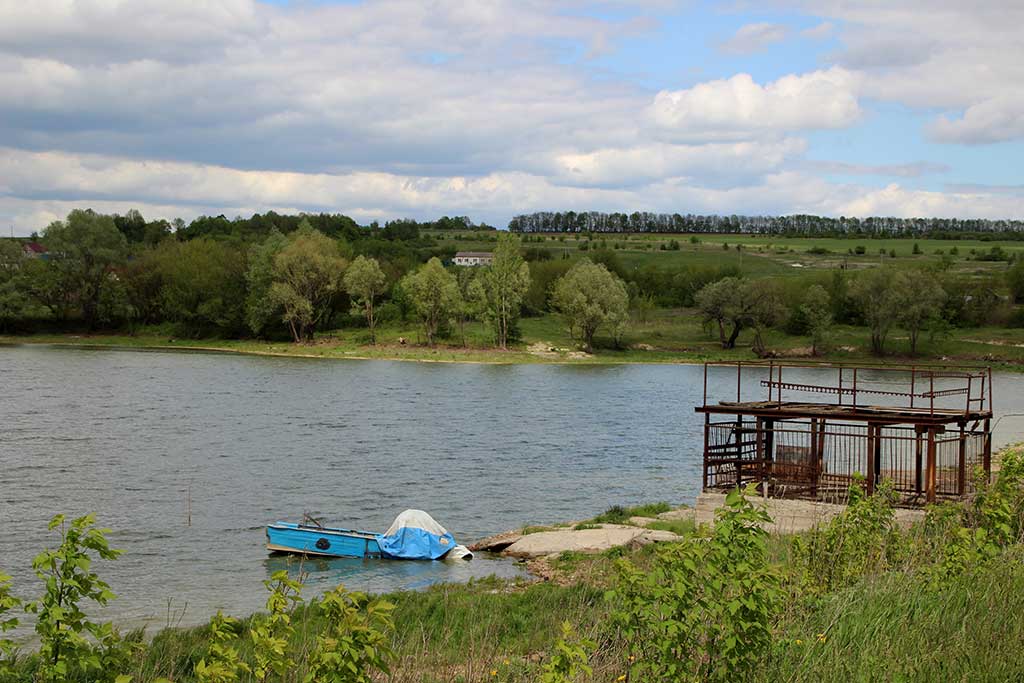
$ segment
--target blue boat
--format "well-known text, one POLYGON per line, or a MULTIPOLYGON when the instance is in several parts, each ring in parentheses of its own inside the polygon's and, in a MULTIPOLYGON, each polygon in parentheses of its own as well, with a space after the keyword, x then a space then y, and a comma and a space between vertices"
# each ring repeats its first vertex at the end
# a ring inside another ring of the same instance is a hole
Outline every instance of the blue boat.
POLYGON ((278 552, 333 557, 381 558, 382 554, 377 534, 356 530, 325 527, 312 524, 299 524, 279 521, 266 527, 267 549, 273 552, 278 552))
POLYGON ((458 545, 452 535, 426 513, 418 510, 406 510, 398 516, 393 524, 384 534, 341 528, 325 527, 308 515, 302 523, 276 522, 266 527, 267 549, 272 552, 334 557, 434 560, 445 558, 460 559, 472 559, 472 553, 463 546, 458 545))

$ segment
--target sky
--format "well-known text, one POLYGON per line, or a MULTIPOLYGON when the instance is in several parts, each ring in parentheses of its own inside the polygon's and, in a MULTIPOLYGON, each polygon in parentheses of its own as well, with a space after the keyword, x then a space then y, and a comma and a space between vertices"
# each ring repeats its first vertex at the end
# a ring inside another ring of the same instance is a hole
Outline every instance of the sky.
POLYGON ((26 236, 81 206, 119 214, 136 207, 148 219, 299 211, 344 213, 360 221, 463 215, 503 227, 515 214, 546 210, 656 211, 687 213, 1024 218, 1024 2, 941 0, 730 1, 608 0, 397 0, 296 1, 217 0, 0 0, 0 230, 26 236))

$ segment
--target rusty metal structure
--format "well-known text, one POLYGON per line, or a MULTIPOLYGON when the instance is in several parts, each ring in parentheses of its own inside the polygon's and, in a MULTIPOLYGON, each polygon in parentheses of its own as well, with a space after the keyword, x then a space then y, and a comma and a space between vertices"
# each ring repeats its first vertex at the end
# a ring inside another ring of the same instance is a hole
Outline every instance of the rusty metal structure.
POLYGON ((844 503, 851 485, 860 480, 870 495, 883 480, 890 480, 904 505, 915 505, 964 496, 973 490, 978 470, 988 477, 991 471, 992 368, 920 366, 911 367, 750 361, 705 363, 703 403, 694 410, 704 415, 703 489, 710 492, 755 483, 768 496, 799 498, 844 503), (709 402, 709 374, 714 392, 730 399, 709 402))

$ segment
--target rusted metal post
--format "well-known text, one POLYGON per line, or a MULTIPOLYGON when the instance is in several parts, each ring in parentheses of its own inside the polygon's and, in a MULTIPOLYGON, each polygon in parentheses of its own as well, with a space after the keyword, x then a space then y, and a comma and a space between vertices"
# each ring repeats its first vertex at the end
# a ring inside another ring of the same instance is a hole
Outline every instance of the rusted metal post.
POLYGON ((965 409, 965 416, 969 415, 972 398, 972 375, 968 375, 967 395, 967 399, 965 409))
POLYGON ((911 371, 911 380, 910 403, 910 407, 914 409, 915 393, 916 368, 912 366, 911 371))
POLYGON ((961 422, 959 430, 959 450, 957 492, 959 496, 965 495, 966 473, 966 448, 965 425, 961 422))
POLYGON ((737 403, 741 403, 741 382, 742 360, 737 365, 737 397, 736 399, 737 403))
MULTIPOLYGON (((704 444, 703 467, 703 486, 702 490, 705 491, 708 489, 709 480, 709 459, 710 451, 709 447, 710 427, 710 414, 705 413, 704 418, 704 444)), ((707 366, 705 364, 705 372, 707 366)))
POLYGON ((857 401, 857 367, 853 367, 853 406, 855 409, 858 404, 857 401))
POLYGON ((708 370, 708 364, 709 363, 705 362, 704 367, 703 390, 703 406, 707 408, 707 392, 708 370))
POLYGON ((867 474, 866 478, 867 490, 867 494, 871 496, 874 492, 875 472, 874 454, 876 435, 876 428, 874 423, 868 423, 866 458, 866 464, 867 474))
POLYGON ((755 434, 757 458, 760 469, 760 477, 762 484, 762 495, 767 495, 767 470, 764 451, 764 421, 762 417, 757 417, 755 423, 755 434))
POLYGON ((936 432, 934 427, 928 427, 927 457, 926 486, 926 499, 928 503, 934 503, 936 499, 936 432))
POLYGON ((984 431, 983 467, 986 477, 986 482, 991 481, 991 464, 992 446, 991 419, 986 419, 983 426, 984 431))
POLYGON ((992 395, 992 370, 990 366, 988 369, 988 399, 989 397, 988 411, 991 412, 994 410, 992 395))
POLYGON ((768 393, 768 400, 770 403, 772 396, 772 384, 774 377, 774 362, 770 360, 769 371, 769 376, 767 385, 768 393))
POLYGON ((915 490, 918 495, 922 494, 923 488, 923 428, 919 425, 915 425, 915 490))
POLYGON ((778 368, 778 404, 781 408, 782 398, 782 371, 783 367, 781 364, 778 368))
POLYGON ((876 433, 874 446, 874 450, 871 455, 874 461, 873 469, 875 476, 875 489, 882 480, 882 454, 881 456, 883 438, 882 433, 883 427, 880 425, 876 425, 876 433))
POLYGON ((935 399, 934 390, 934 369, 930 373, 930 415, 934 415, 934 397, 935 399))
POLYGON ((817 498, 818 488, 818 480, 820 476, 819 464, 820 456, 818 436, 819 422, 818 418, 812 418, 810 426, 810 460, 814 469, 813 478, 813 482, 811 488, 811 493, 812 497, 817 498))

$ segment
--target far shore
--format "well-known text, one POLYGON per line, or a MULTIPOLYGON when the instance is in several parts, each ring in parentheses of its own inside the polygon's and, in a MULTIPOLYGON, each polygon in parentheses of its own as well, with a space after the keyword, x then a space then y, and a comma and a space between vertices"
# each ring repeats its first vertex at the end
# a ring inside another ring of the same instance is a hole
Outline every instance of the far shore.
MULTIPOLYGON (((391 341, 377 345, 361 344, 324 334, 311 344, 297 344, 285 341, 214 339, 183 339, 152 334, 126 335, 65 333, 61 334, 0 335, 0 346, 34 345, 73 348, 114 350, 225 353, 258 356, 318 359, 377 360, 432 363, 462 363, 488 365, 560 364, 573 365, 662 364, 700 364, 711 361, 758 361, 749 348, 721 349, 710 343, 699 349, 675 350, 654 348, 643 345, 617 350, 601 348, 592 353, 585 353, 574 347, 559 347, 545 342, 523 343, 506 350, 490 347, 439 345, 432 347, 414 343, 400 344, 391 341)), ((909 357, 894 355, 879 358, 866 354, 842 350, 814 357, 804 354, 775 353, 772 360, 861 363, 894 365, 931 364, 947 362, 971 365, 989 365, 1007 372, 1024 372, 1024 363, 1015 357, 985 356, 927 356, 909 357)), ((983 342, 994 346, 998 342, 983 342)))

